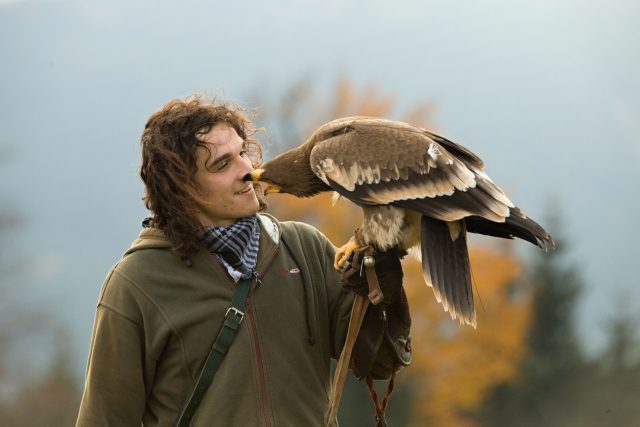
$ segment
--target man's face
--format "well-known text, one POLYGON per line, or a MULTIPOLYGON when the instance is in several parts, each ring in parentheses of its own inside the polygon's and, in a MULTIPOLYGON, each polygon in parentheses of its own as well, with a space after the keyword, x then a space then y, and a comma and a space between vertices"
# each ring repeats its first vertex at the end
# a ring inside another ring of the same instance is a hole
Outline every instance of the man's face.
POLYGON ((243 177, 254 169, 244 150, 244 142, 232 127, 224 123, 220 123, 211 128, 209 132, 201 134, 197 137, 206 144, 212 154, 202 147, 198 147, 196 154, 196 160, 198 168, 195 178, 206 200, 200 207, 201 212, 198 217, 203 226, 228 226, 234 224, 237 219, 253 215, 259 210, 259 203, 252 183, 243 181, 243 177))

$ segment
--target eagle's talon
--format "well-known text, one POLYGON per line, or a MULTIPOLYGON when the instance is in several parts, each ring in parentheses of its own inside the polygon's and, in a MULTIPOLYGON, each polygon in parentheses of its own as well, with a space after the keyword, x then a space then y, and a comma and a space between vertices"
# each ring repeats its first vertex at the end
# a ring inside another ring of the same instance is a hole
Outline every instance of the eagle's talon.
POLYGON ((342 269, 347 261, 349 260, 354 252, 362 251, 366 247, 360 244, 357 240, 352 237, 346 244, 341 247, 337 249, 334 260, 334 267, 338 270, 342 269))

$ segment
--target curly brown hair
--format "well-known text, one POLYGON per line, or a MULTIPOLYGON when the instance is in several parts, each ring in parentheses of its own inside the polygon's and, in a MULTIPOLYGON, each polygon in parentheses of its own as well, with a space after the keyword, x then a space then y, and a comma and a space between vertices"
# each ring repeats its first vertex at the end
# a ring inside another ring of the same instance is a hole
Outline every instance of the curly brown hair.
POLYGON ((197 170, 196 155, 197 147, 207 147, 197 136, 207 133, 214 126, 220 123, 225 123, 232 127, 245 142, 247 151, 255 168, 260 165, 262 152, 260 142, 251 138, 257 130, 243 109, 226 102, 209 99, 202 95, 193 95, 183 99, 174 99, 152 115, 147 122, 141 138, 142 161, 140 175, 145 185, 144 201, 146 206, 152 213, 152 223, 163 231, 171 243, 174 251, 186 258, 199 249, 198 229, 202 227, 197 219, 198 207, 205 200, 194 178, 197 170))

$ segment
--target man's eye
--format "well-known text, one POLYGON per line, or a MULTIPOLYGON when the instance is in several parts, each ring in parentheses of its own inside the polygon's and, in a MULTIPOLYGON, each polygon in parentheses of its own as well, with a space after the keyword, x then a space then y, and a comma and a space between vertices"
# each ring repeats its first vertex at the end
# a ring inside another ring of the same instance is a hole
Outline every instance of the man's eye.
POLYGON ((226 161, 222 161, 209 168, 209 171, 213 173, 223 170, 227 165, 228 163, 228 161, 224 160, 226 161))

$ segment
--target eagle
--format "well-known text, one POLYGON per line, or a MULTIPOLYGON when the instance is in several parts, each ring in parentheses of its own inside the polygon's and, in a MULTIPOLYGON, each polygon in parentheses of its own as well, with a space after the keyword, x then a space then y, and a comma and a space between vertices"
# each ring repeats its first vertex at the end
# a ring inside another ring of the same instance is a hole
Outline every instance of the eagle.
POLYGON ((452 317, 475 328, 476 321, 466 234, 475 233, 509 239, 520 238, 546 250, 554 247, 553 239, 539 224, 523 213, 491 179, 486 173, 483 161, 470 150, 430 131, 407 123, 374 117, 358 116, 337 119, 321 125, 304 144, 280 154, 245 176, 245 180, 262 183, 265 194, 279 192, 303 198, 327 191, 334 191, 362 208, 365 218, 351 239, 336 252, 335 267, 340 268, 354 252, 368 246, 380 252, 395 247, 405 250, 412 249, 421 256, 423 278, 428 286, 432 287, 437 300, 452 317))

